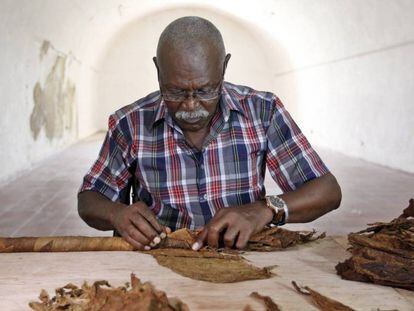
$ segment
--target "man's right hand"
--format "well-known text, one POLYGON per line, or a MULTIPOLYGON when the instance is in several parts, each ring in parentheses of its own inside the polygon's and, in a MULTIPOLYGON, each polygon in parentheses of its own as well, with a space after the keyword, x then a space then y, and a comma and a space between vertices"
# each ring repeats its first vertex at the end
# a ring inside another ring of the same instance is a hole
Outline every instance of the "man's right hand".
POLYGON ((167 229, 160 224, 151 210, 142 202, 137 202, 133 204, 122 208, 117 209, 112 218, 113 227, 121 234, 123 238, 137 249, 140 250, 149 250, 153 246, 159 243, 166 235, 167 229))

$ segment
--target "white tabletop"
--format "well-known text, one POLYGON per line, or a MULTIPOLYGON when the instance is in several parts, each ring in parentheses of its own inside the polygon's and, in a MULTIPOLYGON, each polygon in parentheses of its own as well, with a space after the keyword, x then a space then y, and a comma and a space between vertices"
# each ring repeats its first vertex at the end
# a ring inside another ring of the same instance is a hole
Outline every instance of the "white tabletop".
POLYGON ((106 279, 114 286, 123 285, 129 279, 131 271, 143 281, 149 281, 158 289, 165 291, 169 297, 177 296, 193 310, 242 310, 247 303, 255 310, 264 310, 264 306, 249 297, 250 292, 257 291, 261 294, 270 296, 284 310, 317 310, 292 288, 291 281, 295 280, 299 285, 306 285, 357 310, 372 310, 383 309, 414 310, 414 292, 377 285, 342 280, 335 272, 335 265, 349 257, 346 247, 345 239, 329 237, 323 240, 285 250, 280 252, 262 253, 245 253, 245 257, 257 266, 278 265, 273 271, 277 275, 267 280, 248 281, 230 284, 215 284, 186 278, 158 265, 152 256, 136 252, 31 253, 0 254, 0 310, 29 310, 28 302, 37 299, 41 289, 46 289, 53 297, 55 288, 63 286, 70 282, 79 285, 85 280, 91 283, 96 280, 106 279))

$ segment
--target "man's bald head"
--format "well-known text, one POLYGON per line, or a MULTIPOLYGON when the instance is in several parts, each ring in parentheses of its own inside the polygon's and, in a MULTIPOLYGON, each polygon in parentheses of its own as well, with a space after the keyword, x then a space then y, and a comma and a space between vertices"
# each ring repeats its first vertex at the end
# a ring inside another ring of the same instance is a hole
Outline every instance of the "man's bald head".
POLYGON ((231 55, 226 55, 222 36, 217 28, 208 20, 198 17, 191 16, 177 19, 167 26, 160 36, 157 49, 157 56, 152 59, 157 67, 160 89, 169 112, 184 132, 194 132, 205 130, 217 109, 220 93, 224 78, 224 74, 231 55), (204 99, 197 96, 187 96, 189 92, 211 96, 211 99, 204 99), (176 100, 173 99, 177 94, 184 94, 176 100))
POLYGON ((186 16, 178 19, 169 24, 162 33, 159 39, 157 50, 157 58, 160 58, 164 50, 187 51, 202 46, 208 46, 214 50, 221 61, 224 61, 225 55, 225 49, 223 39, 219 30, 209 21, 203 18, 195 16, 186 16))

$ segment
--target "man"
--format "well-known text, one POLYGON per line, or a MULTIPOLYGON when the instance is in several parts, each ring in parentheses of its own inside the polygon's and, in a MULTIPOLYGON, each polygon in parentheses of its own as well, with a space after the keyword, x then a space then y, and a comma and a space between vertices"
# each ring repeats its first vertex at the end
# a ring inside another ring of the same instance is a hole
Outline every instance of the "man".
POLYGON ((85 177, 78 196, 79 215, 91 226, 100 230, 115 230, 138 249, 149 249, 159 242, 169 227, 173 230, 183 227, 203 228, 193 249, 197 250, 206 244, 218 248, 221 238, 226 247, 244 248, 250 236, 270 224, 282 225, 286 222, 309 222, 338 207, 341 199, 340 187, 275 95, 224 82, 224 74, 231 55, 226 55, 223 40, 217 28, 207 20, 197 17, 183 17, 172 22, 162 33, 158 43, 157 56, 153 59, 157 69, 160 91, 155 92, 115 112, 109 119, 109 128, 98 159, 85 177), (283 195, 265 197, 264 180, 266 164, 274 179, 284 191, 283 195), (139 201, 128 206, 119 201, 134 174, 136 178, 139 201))

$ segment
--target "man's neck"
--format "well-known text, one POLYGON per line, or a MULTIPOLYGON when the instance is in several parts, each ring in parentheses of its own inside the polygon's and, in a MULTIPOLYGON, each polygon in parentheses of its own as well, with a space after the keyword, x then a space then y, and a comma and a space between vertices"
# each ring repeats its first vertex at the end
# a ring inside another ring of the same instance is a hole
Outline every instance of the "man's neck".
POLYGON ((205 140, 209 133, 209 129, 210 128, 206 127, 196 131, 184 131, 184 135, 188 144, 192 147, 193 147, 201 151, 205 140))

